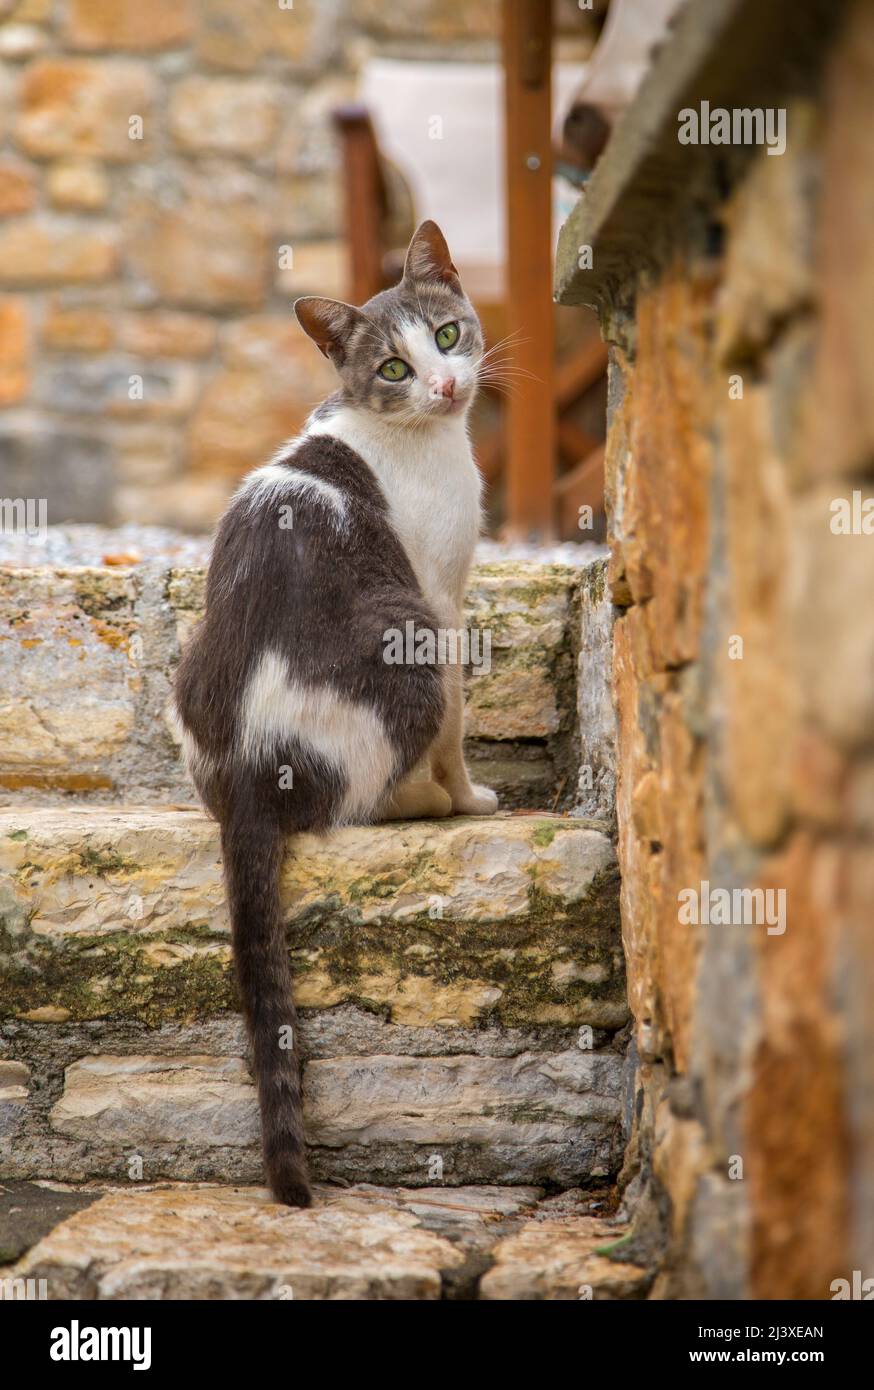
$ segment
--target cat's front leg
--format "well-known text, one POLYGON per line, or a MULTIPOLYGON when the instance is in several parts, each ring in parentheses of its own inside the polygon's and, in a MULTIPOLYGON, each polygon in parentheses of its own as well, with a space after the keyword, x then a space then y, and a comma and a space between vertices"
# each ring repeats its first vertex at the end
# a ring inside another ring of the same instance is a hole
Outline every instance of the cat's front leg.
POLYGON ((453 815, 490 815, 496 813, 498 806, 498 796, 489 788, 471 783, 463 753, 463 674, 461 666, 449 665, 444 668, 446 709, 439 734, 429 750, 429 757, 433 778, 450 795, 453 815))

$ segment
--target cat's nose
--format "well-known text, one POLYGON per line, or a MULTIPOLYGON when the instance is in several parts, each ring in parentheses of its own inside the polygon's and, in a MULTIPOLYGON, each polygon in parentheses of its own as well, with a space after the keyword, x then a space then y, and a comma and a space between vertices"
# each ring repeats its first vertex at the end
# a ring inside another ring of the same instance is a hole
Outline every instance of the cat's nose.
POLYGON ((454 398, 455 384, 455 377, 449 377, 444 379, 441 385, 441 393, 442 397, 452 400, 454 398))

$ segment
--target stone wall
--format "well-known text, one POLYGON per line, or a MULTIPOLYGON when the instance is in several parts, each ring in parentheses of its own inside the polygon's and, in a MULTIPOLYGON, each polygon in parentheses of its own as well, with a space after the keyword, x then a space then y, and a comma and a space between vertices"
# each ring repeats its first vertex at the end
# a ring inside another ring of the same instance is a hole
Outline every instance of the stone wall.
POLYGON ((637 1204, 636 1252, 660 1265, 655 1297, 831 1298, 832 1280, 874 1276, 874 962, 871 927, 874 863, 874 276, 870 134, 874 121, 874 12, 864 2, 832 7, 821 28, 789 6, 752 7, 742 2, 690 7, 673 52, 688 56, 700 38, 701 67, 680 79, 669 48, 642 97, 641 121, 661 104, 666 128, 646 125, 646 154, 633 151, 635 113, 593 180, 589 203, 566 233, 558 282, 566 299, 598 302, 612 357, 607 459, 611 591, 616 608, 613 684, 618 723, 618 811, 623 930, 637 1059, 635 1135, 624 1173, 637 1204), (713 88, 716 70, 756 82, 787 110, 787 152, 772 158, 762 149, 677 151, 677 110, 707 96, 728 107, 753 105, 745 88, 713 88), (769 889, 785 894, 785 932, 732 908, 731 923, 690 924, 688 891, 701 899, 712 890, 769 889), (603 275, 594 292, 576 268, 576 247, 588 241, 603 275), (604 191, 627 155, 627 183, 607 209, 604 191), (757 43, 757 23, 782 23, 779 48, 757 43), (791 79, 778 72, 777 51, 794 60, 791 79), (655 185, 660 201, 640 216, 655 185))
MULTIPOLYGON (((290 302, 306 291, 344 296, 346 272, 337 146, 330 119, 331 108, 354 97, 357 70, 368 54, 457 59, 496 56, 499 0, 422 0, 398 6, 359 0, 0 0, 0 455, 2 496, 47 497, 50 521, 158 522, 196 530, 209 530, 237 476, 270 456, 333 384, 333 373, 293 322, 290 302)), ((558 15, 569 36, 584 36, 586 16, 565 0, 558 15)))

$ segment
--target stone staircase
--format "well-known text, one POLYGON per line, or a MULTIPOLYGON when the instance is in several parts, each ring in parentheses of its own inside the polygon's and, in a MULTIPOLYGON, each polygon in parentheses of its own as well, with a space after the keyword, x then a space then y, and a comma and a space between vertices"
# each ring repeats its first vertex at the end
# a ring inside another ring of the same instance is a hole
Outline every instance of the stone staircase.
POLYGON ((607 1298, 644 1296, 645 1272, 601 1252, 623 1236, 610 1193, 627 1137, 624 976, 612 831, 612 750, 599 690, 606 690, 603 569, 513 563, 483 566, 473 576, 469 620, 492 632, 492 665, 469 682, 468 750, 479 777, 497 784, 510 811, 493 818, 391 824, 293 840, 282 884, 296 983, 316 1205, 306 1213, 276 1207, 261 1188, 257 1109, 235 997, 216 828, 193 804, 165 713, 173 664, 202 603, 203 573, 152 561, 144 564, 0 569, 0 787, 0 1199, 0 1274, 47 1280, 48 1297, 315 1298, 607 1298))

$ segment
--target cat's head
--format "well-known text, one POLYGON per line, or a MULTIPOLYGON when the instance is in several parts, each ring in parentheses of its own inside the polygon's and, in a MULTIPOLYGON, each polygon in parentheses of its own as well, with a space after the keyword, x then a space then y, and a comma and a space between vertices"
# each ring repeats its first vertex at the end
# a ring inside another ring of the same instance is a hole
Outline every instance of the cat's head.
POLYGON ((369 299, 361 308, 327 298, 308 296, 297 300, 294 309, 301 326, 334 365, 341 380, 343 399, 401 423, 417 424, 466 413, 472 400, 483 353, 483 336, 476 312, 465 294, 442 233, 433 221, 424 221, 411 238, 401 282, 369 299))

